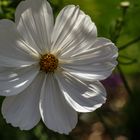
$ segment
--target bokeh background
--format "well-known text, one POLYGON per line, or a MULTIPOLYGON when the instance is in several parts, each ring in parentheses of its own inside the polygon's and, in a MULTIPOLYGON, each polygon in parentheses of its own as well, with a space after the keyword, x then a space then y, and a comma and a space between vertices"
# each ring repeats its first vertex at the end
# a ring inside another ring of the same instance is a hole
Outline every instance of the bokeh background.
MULTIPOLYGON (((40 122, 36 127, 29 131, 21 131, 17 128, 12 127, 12 126, 8 124, 7 125, 0 112, 0 140, 139 140, 140 138, 140 0, 131 0, 127 1, 117 0, 49 0, 49 1, 53 8, 54 12, 54 16, 57 16, 58 12, 66 5, 70 4, 79 5, 82 10, 92 18, 96 25, 98 29, 98 36, 101 36, 109 38, 116 44, 119 49, 119 59, 118 57, 119 64, 117 68, 109 78, 102 82, 107 89, 108 97, 107 101, 102 107, 98 109, 94 112, 85 114, 79 114, 79 121, 75 129, 68 136, 55 133, 49 130, 40 122)), ((0 0, 0 19, 6 18, 9 19, 14 20, 14 13, 17 6, 21 0, 0 0)), ((4 98, 0 96, 0 107, 4 98)))

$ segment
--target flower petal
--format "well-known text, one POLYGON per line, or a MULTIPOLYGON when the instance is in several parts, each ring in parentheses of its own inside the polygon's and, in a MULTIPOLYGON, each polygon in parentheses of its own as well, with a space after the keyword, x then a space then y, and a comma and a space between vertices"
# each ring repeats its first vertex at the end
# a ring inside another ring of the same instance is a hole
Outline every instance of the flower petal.
POLYGON ((46 52, 43 51, 49 51, 49 48, 51 44, 51 35, 53 28, 54 25, 53 16, 52 10, 49 3, 45 0, 28 0, 21 2, 17 8, 15 16, 18 30, 23 37, 25 41, 37 51, 41 54, 46 52))
POLYGON ((91 21, 90 17, 80 10, 78 6, 77 7, 73 5, 69 5, 63 9, 62 10, 58 16, 57 15, 55 26, 52 35, 52 51, 53 51, 61 56, 61 55, 66 56, 68 57, 72 55, 71 53, 76 53, 83 49, 86 46, 84 45, 89 46, 93 43, 96 38, 97 34, 97 30, 95 24, 91 21))
POLYGON ((4 19, 5 20, 0 20, 0 53, 0 65, 6 65, 4 64, 10 65, 14 67, 14 66, 18 66, 19 67, 23 65, 31 65, 35 63, 36 63, 38 56, 37 52, 28 47, 22 39, 17 30, 15 25, 12 21, 4 19))
POLYGON ((110 40, 103 38, 97 38, 95 42, 92 47, 91 47, 86 50, 86 49, 82 52, 77 53, 77 54, 70 57, 65 58, 61 59, 65 61, 66 59, 67 61, 66 63, 62 63, 61 66, 63 69, 80 78, 84 78, 83 79, 92 81, 92 80, 96 81, 97 80, 102 80, 106 78, 111 75, 112 71, 115 67, 117 64, 116 57, 117 59, 118 54, 118 50, 115 46, 110 40))
POLYGON ((37 60, 36 62, 34 61, 28 61, 20 60, 13 58, 7 57, 0 55, 0 67, 3 68, 12 68, 17 67, 15 68, 20 68, 32 65, 33 64, 37 63, 37 60))
POLYGON ((90 112, 95 110, 100 107, 104 102, 105 104, 106 98, 106 92, 104 88, 101 83, 97 82, 89 82, 83 81, 74 77, 66 72, 61 73, 63 74, 57 73, 56 75, 57 81, 58 79, 59 87, 60 85, 62 91, 65 98, 72 107, 78 112, 90 112))
POLYGON ((27 66, 29 67, 19 68, 12 68, 0 69, 0 95, 5 96, 10 96, 18 94, 28 87, 34 79, 38 73, 39 71, 39 67, 37 66, 27 66))
POLYGON ((50 129, 57 132, 62 133, 68 134, 75 126, 77 122, 77 114, 69 105, 66 101, 63 96, 56 80, 52 74, 48 74, 44 82, 41 93, 40 108, 40 110, 43 121, 49 129, 50 129))
POLYGON ((28 130, 34 127, 39 121, 41 117, 40 115, 39 108, 39 102, 41 87, 43 80, 43 76, 45 75, 39 74, 29 87, 22 92, 21 94, 13 96, 6 97, 2 105, 2 113, 7 122, 7 123, 11 123, 14 127, 20 127, 21 130, 28 130))

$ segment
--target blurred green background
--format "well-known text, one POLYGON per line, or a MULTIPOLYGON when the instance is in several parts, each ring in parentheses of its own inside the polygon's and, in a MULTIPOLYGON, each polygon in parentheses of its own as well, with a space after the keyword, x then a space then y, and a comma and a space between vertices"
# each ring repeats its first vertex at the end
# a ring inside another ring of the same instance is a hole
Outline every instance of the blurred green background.
MULTIPOLYGON (((98 36, 101 36, 109 38, 116 44, 119 49, 119 57, 118 59, 119 63, 118 67, 111 77, 105 81, 102 81, 105 85, 108 92, 108 101, 103 107, 92 113, 84 114, 79 114, 79 122, 76 128, 72 132, 69 136, 61 135, 48 130, 41 122, 33 129, 29 131, 21 131, 17 128, 15 128, 10 125, 6 123, 1 114, 0 115, 0 140, 65 140, 114 140, 140 140, 140 87, 140 35, 140 0, 129 0, 129 6, 121 5, 122 0, 48 0, 52 6, 54 11, 54 15, 57 16, 58 12, 65 6, 69 4, 79 5, 82 10, 92 18, 96 25, 98 29, 98 36)), ((0 19, 6 18, 9 19, 14 20, 14 13, 17 6, 21 0, 0 0, 0 19)), ((3 99, 4 98, 0 97, 0 103, 2 104, 3 99)))

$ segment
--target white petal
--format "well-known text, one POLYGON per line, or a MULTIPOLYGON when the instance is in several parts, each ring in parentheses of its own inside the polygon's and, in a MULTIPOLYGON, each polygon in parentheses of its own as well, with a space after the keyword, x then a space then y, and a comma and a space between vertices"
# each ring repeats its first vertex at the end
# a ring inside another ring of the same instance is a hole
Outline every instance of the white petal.
POLYGON ((0 69, 0 95, 5 96, 10 96, 18 94, 28 87, 34 79, 38 73, 39 71, 39 67, 37 66, 27 66, 29 67, 19 68, 12 68, 0 69))
POLYGON ((75 126, 77 122, 77 114, 69 105, 64 98, 60 88, 56 80, 53 76, 52 74, 48 74, 44 82, 41 93, 40 108, 40 110, 43 121, 49 129, 50 129, 57 132, 62 133, 68 134, 75 126))
POLYGON ((49 51, 49 48, 51 44, 51 35, 53 28, 54 24, 53 19, 53 15, 52 10, 49 3, 48 4, 47 0, 28 0, 21 2, 17 8, 15 16, 18 30, 23 37, 26 42, 41 54, 46 52, 43 51, 49 51))
POLYGON ((39 121, 41 117, 40 115, 39 108, 39 103, 41 88, 43 80, 43 77, 44 75, 39 74, 29 87, 20 94, 18 95, 6 97, 2 105, 2 113, 7 122, 7 123, 11 123, 14 127, 20 127, 21 130, 28 130, 34 127, 39 121))
POLYGON ((104 103, 105 103, 106 99, 106 92, 104 88, 101 84, 102 83, 96 82, 89 82, 83 81, 79 79, 74 78, 73 76, 65 72, 62 73, 64 74, 57 73, 56 78, 57 76, 57 79, 62 91, 63 91, 64 96, 70 105, 78 112, 89 112, 93 111, 98 108, 104 103))
POLYGON ((15 25, 12 21, 3 19, 5 20, 0 20, 0 65, 4 65, 6 62, 8 65, 15 66, 30 65, 34 63, 36 63, 36 61, 38 57, 37 54, 38 56, 37 52, 34 52, 34 50, 30 49, 25 43, 22 39, 17 30, 15 25))
POLYGON ((16 68, 20 67, 18 68, 22 67, 29 66, 33 64, 37 63, 37 61, 26 61, 13 58, 7 57, 0 55, 0 67, 3 68, 1 67, 10 68, 16 67, 16 68))
POLYGON ((61 55, 66 56, 68 57, 72 55, 71 53, 76 53, 83 49, 86 46, 84 45, 89 46, 93 43, 96 38, 97 34, 97 32, 95 24, 91 21, 90 17, 80 10, 78 6, 76 7, 73 5, 69 5, 63 9, 57 17, 55 25, 52 36, 52 42, 53 44, 51 49, 53 51, 61 56, 61 55))
POLYGON ((61 64, 61 67, 77 77, 82 78, 86 80, 94 80, 94 81, 98 80, 102 80, 110 76, 117 63, 116 59, 118 55, 118 51, 114 44, 109 40, 107 39, 102 38, 98 38, 93 45, 93 46, 88 49, 83 51, 84 52, 79 52, 79 54, 75 55, 72 56, 66 59, 62 58, 67 60, 68 62, 61 64))

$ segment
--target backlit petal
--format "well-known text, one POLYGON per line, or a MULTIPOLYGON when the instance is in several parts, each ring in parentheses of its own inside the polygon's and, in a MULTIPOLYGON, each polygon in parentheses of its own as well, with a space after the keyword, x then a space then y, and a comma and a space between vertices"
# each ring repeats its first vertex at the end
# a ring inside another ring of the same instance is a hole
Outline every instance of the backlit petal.
POLYGON ((95 24, 91 21, 90 17, 80 10, 78 6, 77 7, 73 5, 68 5, 70 6, 66 6, 59 14, 56 19, 56 21, 52 36, 52 48, 51 48, 54 53, 56 53, 60 56, 66 56, 68 57, 72 55, 71 52, 73 52, 75 53, 80 51, 85 48, 85 45, 90 47, 91 43, 92 45, 93 43, 96 38, 97 34, 97 32, 95 24))
POLYGON ((47 0, 27 0, 20 3, 17 8, 15 16, 18 30, 23 37, 25 41, 37 51, 41 54, 44 53, 46 52, 44 51, 49 51, 49 50, 51 43, 51 35, 53 28, 53 15, 52 10, 49 3, 48 4, 47 0))
POLYGON ((118 55, 118 51, 114 44, 109 40, 104 38, 97 38, 95 42, 92 47, 88 48, 88 45, 87 48, 89 49, 84 49, 83 52, 80 52, 70 57, 64 58, 62 60, 66 61, 60 65, 63 67, 63 69, 80 78, 82 78, 86 80, 94 81, 98 80, 102 80, 110 76, 117 63, 116 59, 118 55))
POLYGON ((45 123, 48 128, 52 130, 57 132, 62 133, 68 134, 75 126, 77 122, 77 114, 69 105, 66 101, 56 80, 52 74, 48 74, 44 82, 41 93, 40 106, 41 115, 44 123, 45 123))
POLYGON ((0 95, 5 96, 10 96, 18 94, 28 87, 32 82, 38 73, 39 71, 39 67, 37 66, 27 66, 29 67, 19 68, 12 68, 0 69, 0 95))
POLYGON ((30 48, 23 40, 17 30, 15 25, 12 21, 4 19, 5 20, 0 20, 0 66, 7 64, 7 65, 12 66, 16 66, 21 67, 23 65, 31 65, 37 61, 38 57, 38 53, 30 48))
POLYGON ((14 127, 20 127, 21 130, 28 130, 34 127, 39 121, 41 117, 40 115, 39 108, 39 102, 41 87, 43 80, 43 76, 45 75, 39 74, 29 87, 22 92, 21 94, 13 96, 6 97, 2 105, 2 113, 7 122, 7 123, 11 123, 14 127))
POLYGON ((106 92, 104 88, 101 83, 97 82, 90 82, 84 81, 80 79, 78 79, 74 77, 66 72, 62 72, 64 73, 57 73, 56 75, 60 88, 61 86, 61 91, 62 91, 65 98, 72 107, 78 112, 90 112, 95 110, 100 107, 104 102, 105 104, 106 98, 106 92))

